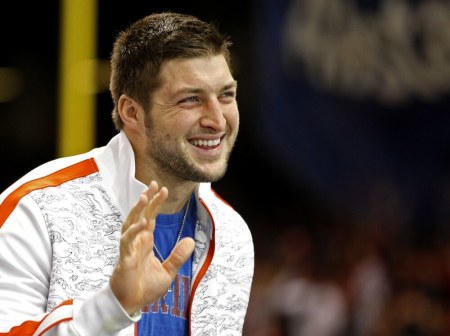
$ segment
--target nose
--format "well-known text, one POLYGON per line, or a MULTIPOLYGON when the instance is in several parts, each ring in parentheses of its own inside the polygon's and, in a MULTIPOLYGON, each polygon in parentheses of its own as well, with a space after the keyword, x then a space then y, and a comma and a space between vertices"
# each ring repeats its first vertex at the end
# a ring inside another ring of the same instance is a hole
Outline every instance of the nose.
POLYGON ((226 124, 226 120, 224 114, 224 108, 217 98, 211 99, 206 102, 204 108, 202 116, 200 122, 203 127, 207 127, 211 128, 215 130, 222 131, 225 129, 226 124))

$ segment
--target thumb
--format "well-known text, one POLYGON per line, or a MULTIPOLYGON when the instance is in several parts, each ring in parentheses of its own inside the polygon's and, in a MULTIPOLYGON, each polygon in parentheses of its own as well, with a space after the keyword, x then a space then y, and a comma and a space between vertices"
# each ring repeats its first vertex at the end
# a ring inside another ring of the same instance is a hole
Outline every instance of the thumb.
POLYGON ((178 242, 172 251, 169 257, 164 261, 163 266, 170 275, 172 279, 174 279, 180 267, 186 262, 193 252, 195 247, 195 243, 193 239, 189 237, 185 237, 178 242))

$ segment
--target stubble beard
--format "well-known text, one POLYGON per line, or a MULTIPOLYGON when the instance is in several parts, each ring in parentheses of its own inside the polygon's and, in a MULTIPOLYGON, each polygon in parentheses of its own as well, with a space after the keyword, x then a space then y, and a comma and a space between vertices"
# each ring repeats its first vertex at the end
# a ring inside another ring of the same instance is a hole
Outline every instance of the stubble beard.
POLYGON ((214 171, 206 172, 195 165, 189 157, 187 153, 182 150, 172 139, 169 135, 161 133, 157 131, 147 123, 146 127, 146 131, 148 139, 147 154, 150 159, 154 161, 164 174, 184 181, 203 182, 215 182, 221 179, 225 174, 227 169, 228 163, 236 138, 236 137, 232 140, 222 166, 214 171))

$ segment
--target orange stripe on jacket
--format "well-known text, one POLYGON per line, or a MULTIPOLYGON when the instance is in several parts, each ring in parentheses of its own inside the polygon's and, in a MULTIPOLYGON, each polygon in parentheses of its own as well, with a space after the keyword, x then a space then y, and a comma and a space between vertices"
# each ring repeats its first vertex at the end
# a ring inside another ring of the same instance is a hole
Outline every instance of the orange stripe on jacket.
MULTIPOLYGON (((0 336, 2 335, 7 336, 32 336, 39 327, 45 320, 48 316, 48 314, 40 321, 26 321, 19 326, 12 327, 10 331, 6 333, 0 332, 0 336)), ((72 305, 74 300, 70 299, 61 303, 57 308, 66 305, 72 305)), ((72 319, 72 317, 68 317, 58 321, 58 323, 72 319)), ((52 325, 45 329, 45 331, 39 334, 41 335, 55 325, 52 325)))
MULTIPOLYGON (((206 258, 194 281, 189 302, 188 321, 189 319, 189 336, 191 335, 191 313, 193 298, 195 294, 197 288, 201 280, 205 274, 211 263, 215 250, 215 226, 213 218, 212 221, 212 237, 206 258)), ((200 199, 200 201, 209 214, 212 219, 213 217, 209 209, 206 205, 203 200, 200 199)))
POLYGON ((34 334, 34 333, 38 328, 42 321, 27 321, 22 324, 22 325, 14 327, 8 332, 6 333, 0 332, 0 335, 15 336, 29 336, 34 334))
POLYGON ((9 194, 0 205, 0 228, 17 205, 22 197, 33 191, 47 187, 56 186, 73 179, 94 173, 98 171, 97 165, 94 159, 90 158, 62 169, 51 174, 25 183, 9 194))

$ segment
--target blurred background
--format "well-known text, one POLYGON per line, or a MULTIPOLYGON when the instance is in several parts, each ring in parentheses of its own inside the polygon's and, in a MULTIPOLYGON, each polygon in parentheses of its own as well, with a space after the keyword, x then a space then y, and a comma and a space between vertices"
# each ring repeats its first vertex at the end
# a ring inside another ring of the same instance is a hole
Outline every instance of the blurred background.
MULTIPOLYGON (((256 256, 255 277, 244 332, 244 336, 289 336, 450 335, 450 2, 446 0, 295 0, 163 1, 157 2, 130 0, 125 3, 102 0, 90 2, 94 11, 63 14, 65 5, 77 2, 50 0, 46 4, 13 2, 0 15, 0 123, 1 191, 38 164, 64 154, 61 133, 64 106, 62 52, 66 36, 62 34, 67 20, 75 20, 75 34, 71 38, 75 46, 91 33, 94 52, 86 61, 94 65, 94 85, 86 80, 85 96, 89 95, 94 107, 90 127, 76 124, 85 118, 85 108, 72 112, 68 131, 82 127, 68 145, 86 142, 95 146, 105 145, 115 133, 110 118, 112 105, 108 89, 108 58, 117 33, 140 17, 153 12, 169 10, 193 14, 205 20, 218 22, 220 29, 231 37, 235 76, 239 83, 238 99, 241 115, 241 131, 226 177, 214 185, 215 189, 243 215, 253 232, 256 256), (93 31, 85 32, 93 23, 93 31)), ((73 107, 79 106, 76 100, 69 103, 73 107)))

